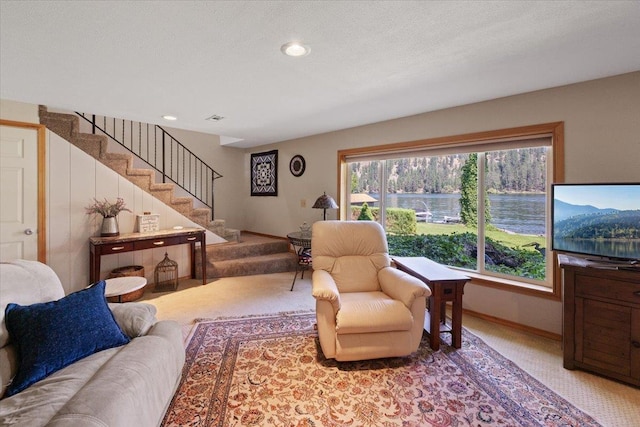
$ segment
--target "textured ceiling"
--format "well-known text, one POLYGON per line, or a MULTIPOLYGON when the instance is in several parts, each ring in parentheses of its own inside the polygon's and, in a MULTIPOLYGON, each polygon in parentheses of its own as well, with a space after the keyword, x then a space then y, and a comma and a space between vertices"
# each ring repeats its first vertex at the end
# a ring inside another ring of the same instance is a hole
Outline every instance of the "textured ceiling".
POLYGON ((251 147, 530 91, 640 70, 640 2, 636 1, 326 1, 238 1, 22 2, 0 1, 0 96, 4 99, 44 104, 52 108, 74 110, 165 125, 224 136, 222 141, 236 147, 251 147), (279 47, 290 40, 300 40, 312 47, 310 55, 302 58, 285 57, 279 47), (169 124, 160 118, 167 113, 180 119, 169 124), (213 113, 225 117, 220 122, 206 121, 213 113))

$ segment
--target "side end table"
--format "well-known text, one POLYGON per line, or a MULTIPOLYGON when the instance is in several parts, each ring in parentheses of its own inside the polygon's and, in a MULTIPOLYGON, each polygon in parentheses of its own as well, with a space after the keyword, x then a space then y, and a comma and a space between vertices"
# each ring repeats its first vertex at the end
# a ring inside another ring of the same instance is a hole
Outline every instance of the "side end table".
POLYGON ((293 291, 298 272, 301 272, 301 278, 304 278, 304 272, 312 267, 311 244, 311 237, 310 233, 296 232, 292 232, 287 235, 288 240, 293 246, 296 251, 298 257, 298 261, 296 265, 296 270, 290 291, 293 291))
POLYGON ((440 332, 450 332, 452 336, 452 347, 461 348, 462 324, 462 300, 464 285, 471 279, 458 272, 424 257, 392 257, 398 269, 407 273, 423 281, 430 289, 432 293, 429 299, 429 323, 430 347, 436 352, 440 347, 440 332), (450 329, 441 331, 441 326, 446 326, 446 314, 445 305, 447 301, 452 301, 452 320, 450 329))
POLYGON ((136 276, 127 276, 125 277, 121 277, 106 279, 105 296, 109 302, 117 302, 119 303, 132 301, 141 297, 144 292, 144 288, 147 283, 147 278, 136 276))

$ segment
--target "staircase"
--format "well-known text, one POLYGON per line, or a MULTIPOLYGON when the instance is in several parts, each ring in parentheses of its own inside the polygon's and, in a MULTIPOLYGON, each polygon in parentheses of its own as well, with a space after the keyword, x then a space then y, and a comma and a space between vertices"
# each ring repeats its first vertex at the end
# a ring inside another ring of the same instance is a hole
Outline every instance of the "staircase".
POLYGON ((133 167, 134 155, 127 153, 111 153, 107 151, 109 142, 107 136, 98 134, 83 133, 79 131, 79 119, 78 115, 49 112, 45 106, 39 106, 39 112, 40 122, 53 132, 71 143, 93 157, 142 189, 194 222, 211 231, 226 240, 237 241, 240 235, 240 231, 226 228, 224 220, 211 220, 212 213, 210 208, 194 208, 192 197, 176 197, 175 192, 175 183, 155 183, 155 172, 151 169, 138 169, 133 167))
MULTIPOLYGON (((217 278, 294 271, 297 263, 297 255, 289 251, 289 245, 286 240, 270 238, 249 233, 240 237, 240 231, 226 228, 224 219, 211 220, 211 208, 194 208, 192 197, 175 197, 175 183, 155 183, 155 172, 151 169, 137 169, 133 167, 133 154, 107 152, 108 136, 79 132, 79 119, 78 115, 49 112, 45 106, 39 106, 40 122, 50 130, 79 148, 139 187, 191 220, 228 241, 227 243, 208 245, 206 249, 207 255, 207 278, 217 278)), ((196 257, 196 264, 201 264, 200 257, 196 257)), ((198 265, 196 272, 202 271, 198 265)))

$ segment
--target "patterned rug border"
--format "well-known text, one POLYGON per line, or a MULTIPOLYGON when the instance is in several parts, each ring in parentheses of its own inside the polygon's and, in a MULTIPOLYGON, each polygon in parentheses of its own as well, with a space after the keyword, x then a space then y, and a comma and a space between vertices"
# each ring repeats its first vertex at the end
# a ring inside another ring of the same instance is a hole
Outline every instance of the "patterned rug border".
POLYGON ((197 318, 193 320, 193 324, 183 341, 186 350, 193 337, 198 325, 204 323, 211 323, 233 321, 241 321, 251 319, 265 319, 281 317, 300 316, 311 314, 315 314, 315 310, 299 310, 295 311, 285 311, 274 313, 254 314, 239 316, 221 316, 214 318, 197 318))
MULTIPOLYGON (((443 345, 440 351, 464 372, 465 378, 509 411, 510 415, 522 425, 555 425, 552 420, 559 421, 557 411, 582 423, 587 421, 589 426, 600 426, 593 417, 544 384, 511 360, 486 343, 483 339, 463 327, 463 348, 472 351, 478 349, 489 359, 495 362, 511 375, 515 379, 506 379, 506 381, 520 381, 527 384, 530 390, 548 400, 549 406, 544 405, 536 412, 539 417, 541 412, 546 413, 549 418, 545 424, 539 424, 540 420, 535 418, 534 413, 520 405, 513 395, 509 395, 508 390, 496 386, 496 382, 486 380, 492 367, 486 365, 483 370, 466 357, 463 351, 458 351, 450 346, 450 335, 443 336, 443 345)), ((194 320, 194 326, 185 343, 188 351, 200 325, 212 323, 240 322, 248 320, 274 320, 280 318, 287 318, 300 317, 306 320, 315 314, 315 309, 263 314, 257 314, 242 316, 229 316, 214 318, 200 318, 194 320)), ((300 333, 307 334, 312 331, 303 328, 300 333)), ((170 406, 173 407, 173 400, 170 406)))
POLYGON ((302 315, 311 314, 315 314, 315 310, 299 310, 295 311, 285 311, 274 313, 253 314, 240 316, 222 316, 214 318, 198 318, 194 319, 193 324, 201 323, 207 323, 225 321, 232 321, 241 320, 262 318, 283 317, 302 315))

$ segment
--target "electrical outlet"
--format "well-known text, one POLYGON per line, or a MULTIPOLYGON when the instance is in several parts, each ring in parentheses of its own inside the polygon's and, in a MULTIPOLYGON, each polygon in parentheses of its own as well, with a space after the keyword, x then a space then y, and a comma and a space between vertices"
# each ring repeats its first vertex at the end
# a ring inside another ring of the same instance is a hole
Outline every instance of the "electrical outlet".
POLYGON ((306 208, 306 199, 301 199, 300 202, 300 207, 302 208, 306 208))

